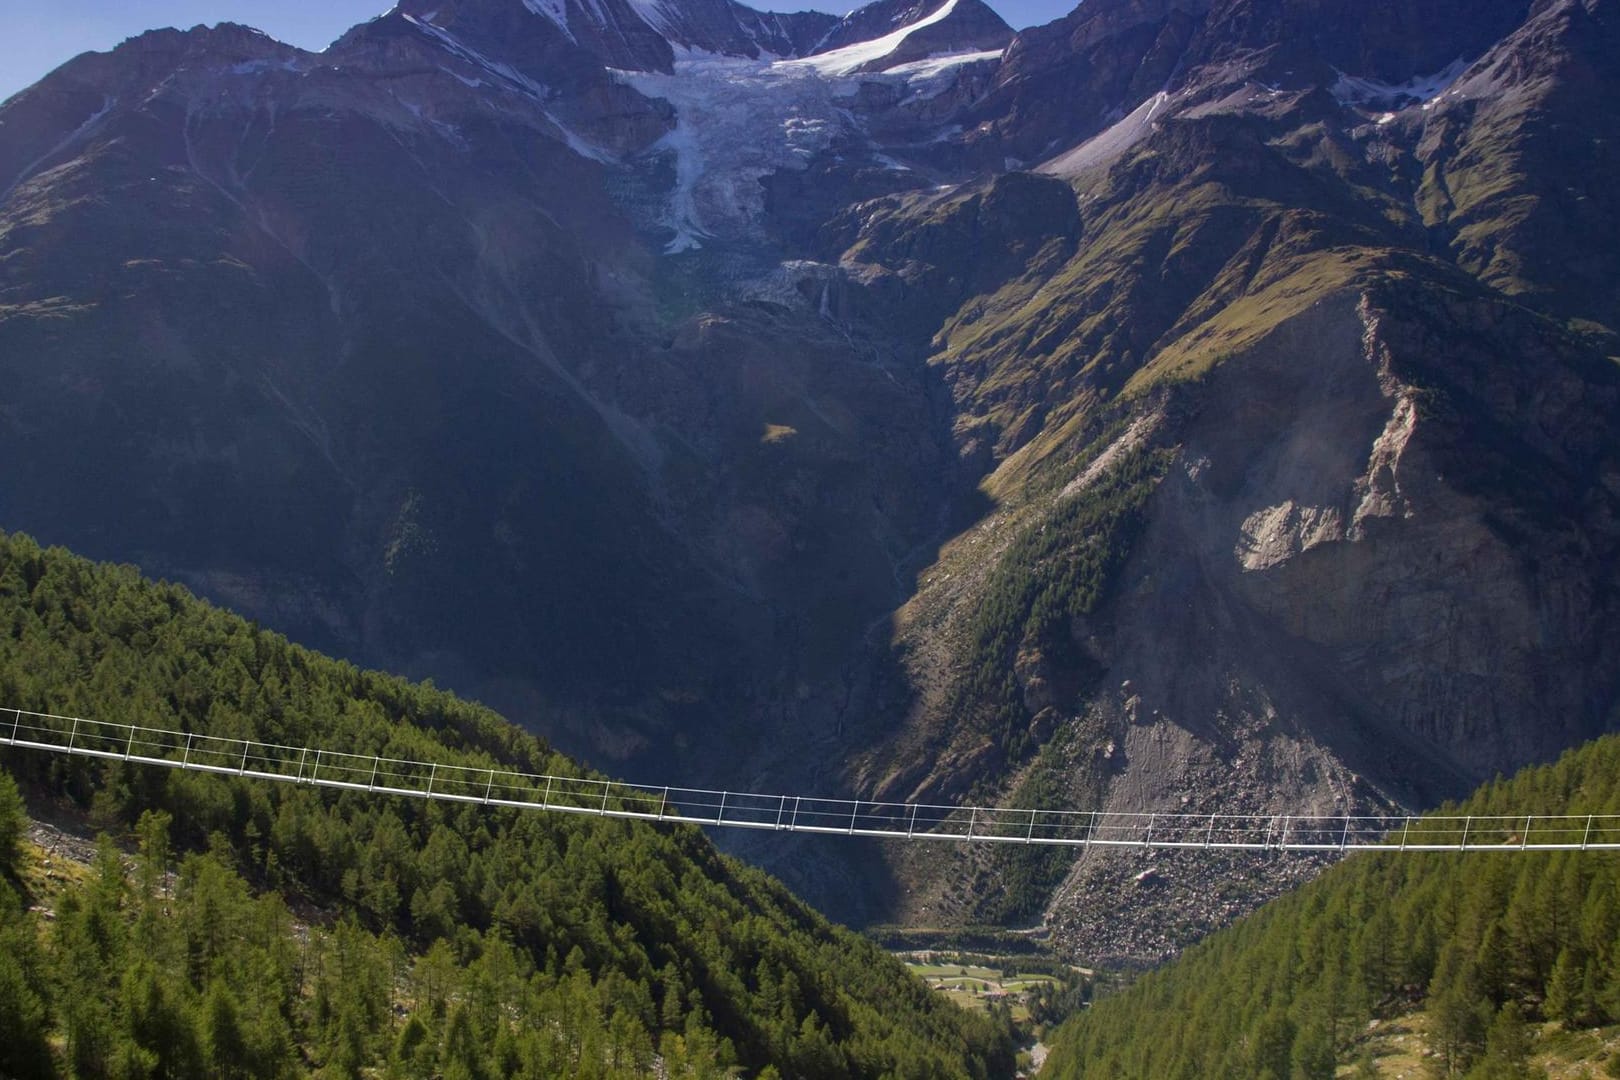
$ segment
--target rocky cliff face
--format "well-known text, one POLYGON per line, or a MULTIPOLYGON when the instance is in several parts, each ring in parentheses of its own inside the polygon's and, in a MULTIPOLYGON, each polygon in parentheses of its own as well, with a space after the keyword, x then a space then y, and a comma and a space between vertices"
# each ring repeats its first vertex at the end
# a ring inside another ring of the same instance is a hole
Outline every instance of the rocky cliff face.
MULTIPOLYGON (((0 108, 0 453, 29 465, 0 477, 2 523, 176 577, 312 642, 453 683, 615 770, 720 786, 1199 813, 1420 807, 1617 724, 1620 509, 1614 215, 1615 17, 1611 0, 1365 6, 1312 0, 1088 0, 1065 19, 1014 38, 979 4, 874 5, 843 20, 763 15, 733 4, 463 1, 399 6, 316 58, 240 28, 157 33, 69 65, 0 108)), ((1076 956, 1152 960, 1308 870, 1296 864, 1157 861, 1027 852, 839 852, 774 845, 752 852, 843 916, 1045 922, 1076 956)))
MULTIPOLYGON (((863 783, 891 797, 963 793, 987 771, 1010 774, 1015 797, 1064 791, 1080 806, 1192 812, 1425 805, 1516 760, 1543 758, 1614 724, 1615 409, 1617 371, 1610 328, 1537 298, 1560 289, 1520 257, 1492 264, 1435 222, 1432 188, 1469 130, 1499 182, 1471 235, 1507 238, 1552 164, 1488 117, 1502 109, 1547 120, 1565 92, 1529 73, 1559 69, 1602 97, 1584 50, 1609 27, 1602 5, 1545 5, 1499 46, 1432 79, 1346 78, 1293 90, 1254 82, 1255 68, 1222 59, 1190 70, 1104 130, 1042 166, 1078 189, 1083 233, 1072 257, 1041 260, 957 309, 934 339, 933 362, 952 389, 959 456, 986 464, 996 511, 949 544, 901 612, 893 661, 903 675, 875 675, 874 694, 906 701, 907 723, 857 769, 863 783), (1087 552, 1100 542, 1132 551, 1112 565, 1087 552), (1142 497, 1109 477, 1149 477, 1142 497)), ((1150 960, 1231 912, 1228 868, 1160 858, 1150 888, 1132 885, 1142 861, 1091 856, 1074 865, 1047 916, 1063 939, 1087 954, 1150 960)), ((938 876, 910 897, 914 919, 1017 909, 1002 883, 1063 877, 1061 865, 979 854, 945 867, 907 864, 908 880, 938 876)), ((891 238, 925 236, 939 215, 893 201, 854 215, 863 227, 844 255, 854 267, 912 265, 914 253, 891 238)), ((1262 863, 1244 871, 1261 892, 1285 885, 1284 868, 1262 863)))
POLYGON ((1029 164, 1104 129, 1165 86, 1177 68, 1207 9, 1207 0, 1087 0, 1063 19, 1022 32, 1009 48, 993 89, 976 111, 970 142, 983 145, 987 157, 999 152, 1029 164))

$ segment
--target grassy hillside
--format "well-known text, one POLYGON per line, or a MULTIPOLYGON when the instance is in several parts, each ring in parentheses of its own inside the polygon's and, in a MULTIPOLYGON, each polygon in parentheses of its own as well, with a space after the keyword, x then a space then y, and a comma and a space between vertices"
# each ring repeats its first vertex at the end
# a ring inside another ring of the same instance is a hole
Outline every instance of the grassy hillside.
MULTIPOLYGON (((946 1004, 873 946, 823 920, 768 877, 719 856, 697 830, 397 800, 14 751, 4 761, 36 800, 69 800, 116 838, 137 840, 132 872, 108 842, 87 876, 45 884, 15 841, 19 807, 0 796, 6 878, 0 897, 0 1075, 159 1076, 248 1075, 645 1076, 659 1063, 672 1076, 990 1076, 1011 1072, 1009 1043, 990 1021, 946 1004)), ((410 758, 570 773, 578 768, 491 713, 435 690, 325 659, 127 568, 99 566, 16 535, 0 538, 0 701, 13 706, 410 758)))
MULTIPOLYGON (((1620 862, 1611 852, 1356 855, 1315 882, 1190 950, 1178 961, 1068 1022, 1056 1040, 1047 1075, 1058 1078, 1325 1078, 1352 1064, 1360 1075, 1381 1075, 1371 1051, 1383 1045, 1367 1038, 1370 1022, 1424 1013, 1417 1026, 1436 1075, 1478 1078, 1528 1077, 1538 1030, 1545 1036, 1620 1022, 1620 862)), ((1620 813, 1620 738, 1611 736, 1478 791, 1456 813, 1620 813)))

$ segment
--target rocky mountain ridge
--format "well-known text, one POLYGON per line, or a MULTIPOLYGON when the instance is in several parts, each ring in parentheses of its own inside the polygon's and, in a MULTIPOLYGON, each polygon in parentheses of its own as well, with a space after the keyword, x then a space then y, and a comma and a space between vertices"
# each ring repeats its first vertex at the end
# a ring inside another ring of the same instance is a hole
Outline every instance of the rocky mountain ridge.
MULTIPOLYGON (((1615 725, 1617 501, 1614 218, 1615 17, 1611 0, 1356 4, 1326 0, 1088 0, 1062 21, 1014 35, 971 0, 875 5, 836 23, 719 3, 410 2, 312 57, 240 28, 157 33, 73 62, 0 107, 0 447, 32 465, 0 483, 7 524, 173 576, 312 642, 454 684, 633 780, 654 769, 721 786, 1198 812, 1421 806, 1615 725)), ((846 918, 1045 920, 1077 956, 1151 960, 1288 881, 1276 865, 1255 865, 1238 892, 1218 887, 1210 863, 1168 864, 1145 897, 1131 859, 805 849, 751 851, 846 918)))

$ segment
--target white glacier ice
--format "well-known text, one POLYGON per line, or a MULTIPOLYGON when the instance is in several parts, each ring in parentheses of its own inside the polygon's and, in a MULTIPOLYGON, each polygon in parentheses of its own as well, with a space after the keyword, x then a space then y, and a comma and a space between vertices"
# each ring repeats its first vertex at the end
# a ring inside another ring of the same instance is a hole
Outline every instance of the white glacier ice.
POLYGON ((954 10, 957 0, 949 0, 937 10, 917 22, 878 38, 811 56, 783 62, 783 66, 808 68, 829 76, 851 75, 860 68, 895 52, 906 39, 917 31, 946 19, 954 10))
MULTIPOLYGON (((780 168, 801 168, 842 134, 864 144, 861 125, 846 103, 864 81, 902 86, 902 95, 934 94, 944 88, 963 65, 997 59, 1000 51, 979 51, 925 59, 872 75, 853 72, 869 59, 889 54, 908 33, 949 13, 953 0, 928 19, 873 42, 798 60, 755 60, 686 51, 678 52, 673 74, 618 71, 616 77, 647 96, 665 99, 675 108, 676 127, 652 148, 674 154, 676 178, 661 223, 675 234, 665 251, 672 254, 700 248, 706 239, 747 229, 763 212, 764 192, 759 180, 780 168)), ((888 169, 905 170, 903 163, 885 155, 878 160, 888 169)))

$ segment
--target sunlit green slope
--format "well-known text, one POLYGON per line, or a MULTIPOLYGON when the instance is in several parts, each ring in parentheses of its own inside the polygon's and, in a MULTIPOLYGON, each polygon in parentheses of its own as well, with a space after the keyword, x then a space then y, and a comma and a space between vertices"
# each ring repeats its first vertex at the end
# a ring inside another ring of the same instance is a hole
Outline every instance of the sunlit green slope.
MULTIPOLYGON (((1427 1056, 1440 1076, 1524 1077, 1536 1020, 1571 1030, 1620 1022, 1620 858, 1607 851, 1357 855, 1295 894, 1284 897, 1066 1024, 1059 1036, 1046 1074, 1054 1078, 1330 1078, 1341 1065, 1375 1073, 1368 1022, 1423 1011, 1427 1056)), ((1569 753, 1554 765, 1532 769, 1482 789, 1458 810, 1465 814, 1620 812, 1620 738, 1608 737, 1569 753)))

